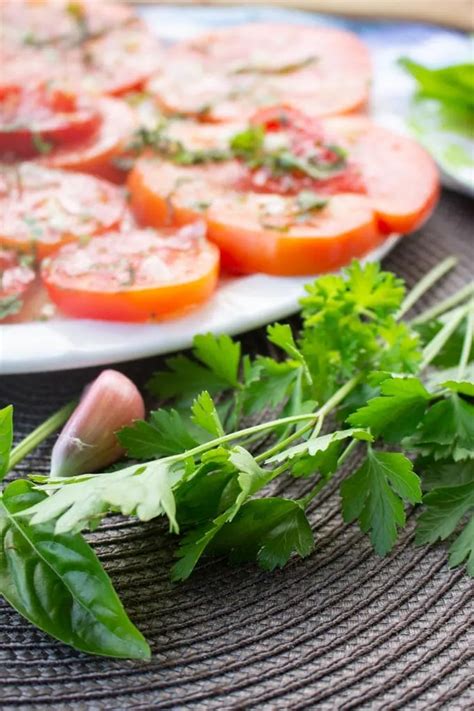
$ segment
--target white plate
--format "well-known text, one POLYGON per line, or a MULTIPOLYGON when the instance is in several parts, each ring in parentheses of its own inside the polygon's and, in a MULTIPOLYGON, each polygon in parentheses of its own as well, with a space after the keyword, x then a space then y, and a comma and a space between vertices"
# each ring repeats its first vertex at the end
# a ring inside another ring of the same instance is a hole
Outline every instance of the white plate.
MULTIPOLYGON (((297 310, 298 300, 304 291, 304 284, 311 281, 311 277, 282 278, 256 274, 251 276, 231 278, 221 283, 216 294, 208 304, 187 317, 155 325, 120 324, 100 321, 72 319, 54 320, 43 322, 0 326, 0 373, 4 374, 61 370, 116 362, 165 353, 190 346, 195 334, 209 332, 236 334, 286 316, 297 310)), ((379 260, 387 254, 398 239, 392 236, 379 248, 365 258, 370 261, 379 260)))

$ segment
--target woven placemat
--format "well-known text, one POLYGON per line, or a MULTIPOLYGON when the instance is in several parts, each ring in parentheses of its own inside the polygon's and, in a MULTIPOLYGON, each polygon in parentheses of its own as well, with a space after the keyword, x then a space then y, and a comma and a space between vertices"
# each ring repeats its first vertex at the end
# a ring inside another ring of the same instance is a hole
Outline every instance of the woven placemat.
MULTIPOLYGON (((313 502, 310 516, 318 546, 308 560, 293 559, 283 571, 267 574, 252 566, 233 569, 218 561, 204 561, 190 581, 176 586, 168 581, 172 550, 162 522, 140 523, 109 517, 92 539, 131 616, 153 646, 151 663, 122 662, 91 657, 75 652, 35 630, 4 603, 0 601, 0 707, 91 709, 320 709, 472 709, 472 638, 473 584, 460 570, 448 571, 444 547, 416 548, 412 547, 413 517, 392 556, 378 559, 357 527, 342 524, 336 481, 313 502)), ((420 233, 404 239, 384 263, 412 284, 436 262, 450 253, 460 255, 459 265, 421 305, 452 291, 472 277, 474 250, 472 240, 473 210, 468 199, 446 192, 434 216, 420 233)), ((98 372, 98 368, 49 374, 0 378, 0 402, 15 404, 16 437, 20 437, 72 397, 98 372)), ((156 357, 119 366, 139 384, 143 384, 160 361, 156 357)), ((19 473, 48 470, 49 441, 19 467, 19 473)), ((246 348, 264 348, 263 330, 244 336, 246 348)), ((300 493, 309 484, 299 481, 300 493)))

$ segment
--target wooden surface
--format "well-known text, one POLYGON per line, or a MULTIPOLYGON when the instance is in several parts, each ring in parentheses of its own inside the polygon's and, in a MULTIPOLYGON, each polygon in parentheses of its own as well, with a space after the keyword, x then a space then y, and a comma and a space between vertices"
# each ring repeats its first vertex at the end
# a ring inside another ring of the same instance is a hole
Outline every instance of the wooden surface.
POLYGON ((239 2, 230 0, 211 0, 207 2, 196 2, 196 0, 179 0, 175 3, 158 0, 130 0, 134 4, 157 4, 192 5, 200 4, 209 5, 271 5, 358 17, 387 18, 429 22, 446 25, 469 31, 474 31, 474 0, 285 0, 243 0, 239 2))

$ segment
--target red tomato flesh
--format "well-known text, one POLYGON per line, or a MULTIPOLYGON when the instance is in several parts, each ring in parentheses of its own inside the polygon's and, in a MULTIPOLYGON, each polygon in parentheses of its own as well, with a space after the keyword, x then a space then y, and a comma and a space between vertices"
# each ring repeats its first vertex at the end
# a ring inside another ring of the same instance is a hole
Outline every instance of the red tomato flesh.
MULTIPOLYGON (((327 161, 344 155, 344 161, 332 177, 313 178, 293 167, 268 175, 266 159, 260 169, 236 159, 199 165, 183 166, 151 156, 144 156, 138 161, 129 177, 132 209, 141 223, 156 226, 173 222, 182 224, 200 215, 207 222, 209 239, 221 248, 223 264, 236 271, 247 273, 257 271, 280 275, 312 274, 342 266, 355 256, 359 257, 381 244, 388 233, 415 230, 432 212, 439 190, 438 174, 432 160, 415 142, 372 124, 368 119, 347 117, 291 126, 291 120, 276 138, 280 148, 282 137, 293 155, 308 162, 315 154, 317 167, 324 163, 326 157, 317 152, 322 148, 328 151, 327 161), (304 209, 305 190, 311 198, 326 198, 327 203, 304 209)), ((172 132, 187 148, 223 146, 223 133, 228 146, 230 127, 191 126, 181 123, 172 132)), ((269 133, 269 139, 281 131, 274 126, 269 133)), ((239 125, 233 132, 243 131, 239 125)))
POLYGON ((0 178, 0 245, 12 247, 22 252, 28 252, 40 259, 52 253, 65 243, 87 239, 108 230, 118 228, 127 211, 123 194, 119 188, 91 176, 47 169, 31 163, 24 163, 5 172, 0 178))
POLYGON ((204 240, 204 226, 202 222, 188 225, 180 230, 174 229, 170 231, 134 230, 129 233, 113 233, 92 239, 87 245, 67 245, 54 256, 43 262, 42 277, 52 300, 63 312, 75 317, 121 321, 154 321, 181 315, 206 301, 215 289, 219 270, 219 255, 216 247, 204 240))
POLYGON ((65 146, 45 155, 37 161, 48 167, 87 173, 118 183, 124 182, 127 174, 120 165, 118 160, 122 155, 137 125, 137 117, 127 105, 121 100, 104 97, 96 100, 97 105, 101 118, 101 122, 98 131, 88 139, 70 146, 65 146))
POLYGON ((259 106, 271 104, 286 104, 314 116, 325 116, 354 111, 363 107, 367 101, 371 69, 368 50, 356 36, 350 33, 330 28, 315 28, 298 25, 258 23, 221 29, 196 37, 171 47, 161 70, 149 83, 149 88, 165 111, 196 117, 200 120, 213 122, 242 120, 249 117, 259 106))
POLYGON ((41 86, 34 89, 6 88, 0 90, 0 157, 26 158, 50 151, 54 148, 87 140, 98 128, 101 119, 97 107, 71 93, 41 86))

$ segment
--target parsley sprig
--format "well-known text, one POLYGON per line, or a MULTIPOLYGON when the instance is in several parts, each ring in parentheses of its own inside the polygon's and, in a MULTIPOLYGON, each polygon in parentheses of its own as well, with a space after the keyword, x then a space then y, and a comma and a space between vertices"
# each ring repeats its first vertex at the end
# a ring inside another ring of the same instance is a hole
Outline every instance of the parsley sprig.
MULTIPOLYGON (((191 355, 173 356, 151 380, 148 389, 164 406, 117 434, 132 460, 123 469, 65 479, 31 476, 30 481, 9 483, 3 493, 7 532, 17 518, 30 537, 46 528, 55 536, 69 536, 78 547, 82 529, 94 529, 108 512, 120 512, 145 521, 162 515, 168 519, 171 534, 180 536, 171 578, 181 581, 191 575, 202 556, 219 555, 234 563, 254 561, 266 570, 283 567, 294 553, 304 558, 312 552, 315 543, 307 511, 322 489, 337 475, 340 485, 342 516, 347 523, 357 521, 379 555, 388 555, 405 525, 407 506, 419 506, 415 541, 422 546, 450 537, 449 566, 465 564, 468 574, 474 574, 473 510, 474 506, 474 383, 470 380, 473 360, 474 290, 465 288, 439 306, 427 310, 409 322, 401 320, 423 294, 455 264, 450 258, 431 271, 407 296, 403 282, 377 265, 354 262, 340 276, 324 275, 308 286, 302 302, 302 324, 297 334, 287 323, 268 326, 267 336, 276 357, 243 354, 240 344, 226 335, 197 335, 191 355), (284 476, 307 480, 310 488, 298 498, 275 496, 271 482, 284 476), (357 470, 346 474, 350 454, 358 447, 363 459, 357 470), (13 511, 7 508, 17 495, 26 503, 13 511), (437 360, 444 370, 432 370, 437 360)), ((5 473, 43 437, 35 435, 9 455, 11 443, 11 409, 3 412, 4 436, 0 436, 0 466, 5 473)), ((131 656, 145 656, 148 652, 134 628, 128 627, 131 656)), ((100 649, 98 653, 123 655, 123 648, 100 649)), ((11 593, 2 591, 22 613, 11 593)), ((55 635, 57 631, 43 622, 43 627, 55 635)), ((32 612, 28 619, 41 626, 32 612)), ((65 633, 62 638, 77 646, 65 633)))

